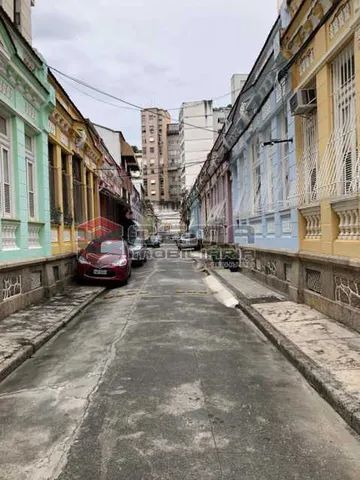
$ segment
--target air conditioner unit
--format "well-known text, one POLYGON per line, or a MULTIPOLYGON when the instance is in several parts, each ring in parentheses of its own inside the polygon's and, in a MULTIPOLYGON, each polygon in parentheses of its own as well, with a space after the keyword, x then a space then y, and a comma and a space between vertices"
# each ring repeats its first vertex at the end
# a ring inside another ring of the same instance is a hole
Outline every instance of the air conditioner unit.
POLYGON ((306 114, 310 112, 315 109, 317 105, 316 90, 314 89, 305 89, 299 90, 290 98, 290 109, 292 115, 299 115, 306 114))

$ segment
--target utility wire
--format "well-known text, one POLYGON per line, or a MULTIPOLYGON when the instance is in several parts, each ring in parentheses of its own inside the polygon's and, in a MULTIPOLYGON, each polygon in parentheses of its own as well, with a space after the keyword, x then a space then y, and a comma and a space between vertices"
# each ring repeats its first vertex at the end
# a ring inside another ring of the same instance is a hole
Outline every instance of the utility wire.
MULTIPOLYGON (((109 93, 104 91, 85 82, 69 75, 55 68, 56 67, 49 66, 50 70, 51 70, 68 79, 76 83, 107 97, 111 98, 140 111, 148 111, 155 115, 160 116, 163 118, 166 118, 165 114, 156 111, 152 108, 145 108, 109 93)), ((191 127, 207 131, 214 133, 217 133, 217 131, 209 128, 199 126, 185 122, 180 122, 184 125, 191 126, 191 127)))
MULTIPOLYGON (((166 171, 171 172, 171 168, 175 169, 173 171, 188 167, 188 166, 192 166, 200 164, 204 164, 205 160, 199 160, 197 161, 189 162, 184 165, 173 166, 173 167, 170 166, 170 171, 169 168, 169 164, 166 169, 164 165, 162 168, 161 166, 154 168, 154 169, 149 166, 147 166, 147 171, 154 171, 154 173, 146 173, 146 176, 158 174, 162 173, 166 170, 166 171)), ((118 166, 113 166, 115 167, 103 167, 95 169, 93 170, 98 171, 118 171, 118 166)), ((128 174, 120 174, 119 177, 124 178, 129 178, 133 179, 134 178, 136 179, 138 177, 134 177, 128 174)))
POLYGON ((102 103, 118 108, 127 110, 138 111, 138 109, 133 107, 126 106, 122 106, 105 100, 94 96, 87 92, 74 85, 64 78, 62 81, 71 88, 75 89, 76 91, 101 103, 102 103))

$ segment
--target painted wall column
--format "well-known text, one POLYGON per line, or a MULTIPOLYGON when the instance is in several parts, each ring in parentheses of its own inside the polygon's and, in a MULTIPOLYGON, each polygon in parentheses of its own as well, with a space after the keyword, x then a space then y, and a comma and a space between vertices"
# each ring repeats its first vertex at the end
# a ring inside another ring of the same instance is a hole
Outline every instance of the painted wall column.
MULTIPOLYGON (((55 178, 55 198, 56 206, 60 208, 63 213, 64 211, 63 186, 62 183, 62 149, 57 143, 54 147, 54 156, 55 178)), ((58 243, 59 253, 61 253, 63 249, 64 233, 64 218, 62 214, 61 223, 58 228, 58 243)))
POLYGON ((15 216, 20 222, 17 234, 17 243, 20 249, 25 251, 28 247, 28 208, 26 168, 25 159, 25 128, 24 121, 19 117, 17 116, 13 118, 13 131, 12 148, 13 146, 14 184, 15 216))
POLYGON ((43 224, 41 231, 41 244, 44 251, 43 253, 47 256, 51 255, 51 237, 50 214, 50 203, 49 180, 49 171, 48 164, 49 166, 48 149, 48 133, 44 131, 35 137, 36 141, 36 158, 37 166, 36 164, 37 178, 37 198, 36 198, 38 214, 38 221, 43 224))
MULTIPOLYGON (((319 178, 326 178, 325 172, 329 171, 330 166, 324 163, 326 150, 333 127, 332 122, 332 98, 331 77, 330 70, 328 65, 324 65, 317 75, 316 79, 316 83, 318 95, 318 127, 319 149, 319 166, 320 170, 319 178)), ((328 200, 326 199, 320 202, 321 212, 321 252, 325 254, 332 254, 334 241, 337 235, 337 217, 328 200)))
POLYGON ((233 183, 232 176, 229 169, 225 174, 225 191, 224 193, 226 201, 226 206, 227 212, 226 210, 227 230, 227 243, 234 243, 234 232, 233 217, 232 194, 232 181, 233 183))

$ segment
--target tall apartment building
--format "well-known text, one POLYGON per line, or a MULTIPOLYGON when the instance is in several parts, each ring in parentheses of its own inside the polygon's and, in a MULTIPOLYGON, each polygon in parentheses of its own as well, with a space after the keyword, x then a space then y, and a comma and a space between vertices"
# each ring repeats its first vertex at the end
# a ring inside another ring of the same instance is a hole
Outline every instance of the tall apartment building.
POLYGON ((141 115, 142 137, 142 151, 143 155, 142 159, 144 184, 146 198, 152 201, 154 204, 169 201, 168 161, 167 140, 167 127, 171 120, 170 115, 167 111, 159 108, 150 108, 142 111, 141 115))
POLYGON ((169 189, 169 198, 175 209, 179 206, 181 198, 181 174, 180 151, 180 143, 179 132, 180 128, 178 123, 172 123, 168 125, 167 133, 168 155, 168 167, 169 189))
POLYGON ((201 100, 203 101, 187 102, 183 103, 179 114, 180 132, 180 160, 182 167, 181 183, 185 191, 189 191, 194 183, 225 121, 230 111, 230 107, 224 107, 214 108, 212 100, 201 100))
POLYGON ((35 4, 35 0, 0 0, 0 5, 15 24, 21 33, 27 41, 31 44, 32 42, 32 36, 31 13, 31 9, 35 4))

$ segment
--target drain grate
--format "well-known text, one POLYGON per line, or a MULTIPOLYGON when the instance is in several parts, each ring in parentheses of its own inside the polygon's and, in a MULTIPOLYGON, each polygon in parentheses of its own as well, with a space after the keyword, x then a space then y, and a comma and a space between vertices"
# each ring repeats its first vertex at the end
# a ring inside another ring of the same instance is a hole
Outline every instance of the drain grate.
POLYGON ((187 290, 176 290, 176 294, 180 294, 197 295, 205 295, 209 292, 205 291, 187 290))
POLYGON ((265 297, 253 298, 250 299, 250 303, 253 304, 269 303, 284 302, 284 299, 281 299, 275 296, 269 296, 265 297))

